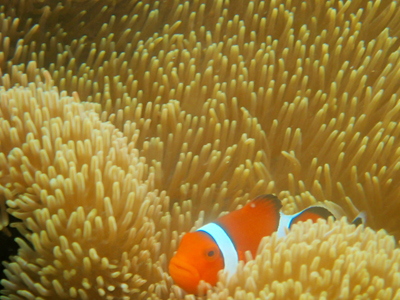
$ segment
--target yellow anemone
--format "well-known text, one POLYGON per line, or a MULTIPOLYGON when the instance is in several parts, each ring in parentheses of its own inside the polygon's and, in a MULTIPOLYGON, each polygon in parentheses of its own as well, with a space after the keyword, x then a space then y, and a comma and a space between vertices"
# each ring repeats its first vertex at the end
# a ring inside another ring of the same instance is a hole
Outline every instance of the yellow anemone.
MULTIPOLYGON (((384 228, 398 240, 400 236, 399 165, 400 105, 398 100, 400 76, 400 12, 397 1, 229 1, 225 0, 165 1, 68 1, 56 4, 48 0, 38 1, 10 1, 0 7, 0 68, 0 227, 8 226, 8 213, 21 220, 16 226, 26 240, 17 237, 20 252, 5 264, 4 299, 125 298, 175 298, 183 296, 167 274, 167 264, 184 233, 244 204, 247 200, 261 193, 276 193, 283 200, 285 212, 294 212, 318 201, 330 200, 342 206, 349 217, 354 217, 357 209, 366 211, 370 226, 375 229, 384 228)), ((279 297, 294 298, 352 296, 355 291, 381 299, 397 298, 398 253, 379 245, 391 237, 368 230, 366 234, 383 256, 394 257, 385 262, 386 275, 374 267, 366 267, 370 282, 361 277, 360 287, 345 283, 351 274, 353 256, 346 255, 345 266, 332 282, 341 282, 336 294, 323 287, 307 295, 307 287, 314 284, 315 273, 305 264, 307 280, 301 288, 282 277, 275 285, 269 276, 248 284, 239 277, 237 282, 227 283, 223 280, 208 297, 254 297, 259 291, 279 297)), ((317 224, 314 230, 325 230, 346 225, 317 224)), ((332 240, 332 247, 353 243, 342 234, 344 241, 332 240)), ((251 266, 267 259, 264 249, 251 266)), ((374 249, 360 247, 357 251, 365 251, 374 254, 374 249)), ((308 242, 315 252, 323 246, 308 242)), ((281 265, 273 266, 271 270, 279 273, 281 265)), ((292 247, 290 239, 280 244, 292 247)))

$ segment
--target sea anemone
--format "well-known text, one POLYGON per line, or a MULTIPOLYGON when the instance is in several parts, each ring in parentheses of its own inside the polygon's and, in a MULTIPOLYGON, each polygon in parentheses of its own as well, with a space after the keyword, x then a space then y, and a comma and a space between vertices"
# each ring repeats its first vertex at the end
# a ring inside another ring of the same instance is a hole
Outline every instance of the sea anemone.
MULTIPOLYGON (((166 267, 184 233, 239 207, 258 194, 275 193, 282 199, 285 212, 292 213, 319 201, 329 200, 339 204, 351 219, 360 209, 367 212, 369 226, 376 230, 383 228, 398 240, 400 236, 399 202, 400 150, 398 143, 400 108, 398 96, 400 77, 400 10, 396 1, 223 1, 137 1, 99 0, 54 2, 10 1, 0 7, 0 64, 1 68, 0 111, 0 227, 8 226, 8 214, 21 221, 12 224, 20 231, 18 255, 5 262, 4 299, 106 298, 180 298, 183 294, 172 282, 166 267)), ((267 261, 269 246, 294 250, 308 226, 300 225, 286 241, 265 240, 259 256, 241 269, 236 281, 220 283, 207 297, 256 297, 257 290, 288 298, 324 297, 331 299, 346 292, 346 282, 339 286, 337 295, 328 290, 308 292, 306 281, 299 295, 298 287, 291 289, 286 277, 275 280, 268 276, 249 285, 240 275, 242 271, 267 261)), ((338 229, 341 233, 354 231, 360 240, 332 239, 329 245, 355 245, 360 255, 373 255, 375 250, 357 244, 370 238, 382 255, 390 257, 385 264, 392 273, 383 275, 377 268, 363 265, 372 279, 360 287, 350 286, 348 297, 355 291, 383 299, 397 296, 398 253, 392 248, 379 246, 392 238, 384 233, 347 227, 341 223, 321 224, 311 227, 318 232, 338 229)), ((345 282, 353 257, 345 248, 346 265, 335 282, 345 282)), ((319 234, 315 242, 304 242, 317 253, 325 240, 319 234)), ((315 277, 314 269, 305 265, 304 276, 315 277)), ((286 270, 272 264, 271 275, 286 270)))
MULTIPOLYGON (((20 247, 19 255, 13 258, 11 263, 5 263, 7 280, 3 281, 6 293, 14 292, 22 299, 44 297, 48 299, 78 297, 82 299, 93 299, 110 295, 126 297, 141 293, 142 284, 149 288, 152 280, 163 280, 167 259, 164 245, 170 238, 170 218, 168 200, 165 192, 158 193, 154 186, 154 174, 148 172, 147 167, 132 143, 109 122, 101 122, 95 110, 96 104, 80 104, 77 95, 71 97, 58 93, 55 88, 43 86, 36 89, 34 83, 28 88, 15 88, 2 92, 1 113, 3 117, 1 131, 3 139, 10 148, 7 158, 2 154, 2 169, 10 172, 2 175, 5 181, 15 183, 5 185, 4 190, 10 213, 23 222, 15 224, 26 240, 17 237, 16 241, 20 247)), ((165 284, 156 286, 158 290, 166 291, 165 284)))
MULTIPOLYGON (((343 219, 339 222, 330 222, 320 221, 316 224, 308 222, 293 226, 286 239, 277 239, 275 234, 265 238, 260 245, 260 254, 246 264, 242 262, 235 277, 229 282, 223 277, 213 293, 221 299, 227 299, 228 295, 236 299, 253 299, 257 297, 264 299, 400 299, 400 274, 397 266, 400 256, 400 249, 396 248, 394 239, 383 231, 375 232, 368 228, 364 230, 361 226, 356 229, 354 225, 350 225, 343 219)), ((207 297, 213 300, 211 291, 207 297)))

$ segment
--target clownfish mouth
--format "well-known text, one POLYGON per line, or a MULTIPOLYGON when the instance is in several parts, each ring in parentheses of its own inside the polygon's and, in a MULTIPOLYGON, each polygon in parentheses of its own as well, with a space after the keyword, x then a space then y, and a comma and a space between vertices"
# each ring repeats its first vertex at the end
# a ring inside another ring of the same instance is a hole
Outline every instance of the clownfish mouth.
POLYGON ((193 294, 197 293, 197 287, 199 283, 200 279, 200 275, 196 268, 189 264, 175 257, 173 257, 170 262, 169 269, 170 274, 176 284, 188 292, 193 294))

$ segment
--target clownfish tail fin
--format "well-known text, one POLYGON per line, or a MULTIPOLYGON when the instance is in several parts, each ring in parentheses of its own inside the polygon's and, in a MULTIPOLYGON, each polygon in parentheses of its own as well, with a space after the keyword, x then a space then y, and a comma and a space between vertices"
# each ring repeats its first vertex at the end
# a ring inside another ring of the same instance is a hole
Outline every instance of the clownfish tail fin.
POLYGON ((333 213, 326 208, 321 206, 314 206, 307 208, 302 211, 296 215, 295 216, 290 223, 289 229, 291 225, 296 223, 300 221, 304 222, 310 219, 314 222, 316 222, 319 218, 328 219, 331 215, 335 220, 333 213))
POLYGON ((361 225, 365 225, 367 219, 366 214, 364 211, 360 212, 354 219, 351 223, 352 224, 353 224, 357 226, 361 225))

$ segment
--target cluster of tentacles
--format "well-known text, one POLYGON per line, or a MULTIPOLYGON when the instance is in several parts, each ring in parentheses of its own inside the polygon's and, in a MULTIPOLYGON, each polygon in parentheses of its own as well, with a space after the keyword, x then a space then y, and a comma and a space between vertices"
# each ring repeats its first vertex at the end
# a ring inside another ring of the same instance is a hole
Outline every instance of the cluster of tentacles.
POLYGON ((368 215, 367 228, 348 225, 346 221, 297 224, 284 240, 277 240, 274 235, 263 240, 257 257, 242 263, 230 281, 221 273, 220 282, 203 297, 211 299, 254 299, 258 297, 276 299, 400 299, 400 250, 395 247, 400 235, 400 184, 400 100, 400 9, 396 1, 205 0, 185 1, 92 0, 34 1, 11 0, 0 6, 0 228, 7 233, 10 226, 18 229, 18 254, 4 260, 3 299, 178 299, 186 297, 168 275, 168 264, 183 234, 198 227, 225 212, 234 210, 259 194, 274 193, 283 201, 285 212, 292 213, 319 201, 329 200, 341 206, 348 217, 353 218, 360 209, 368 215))

